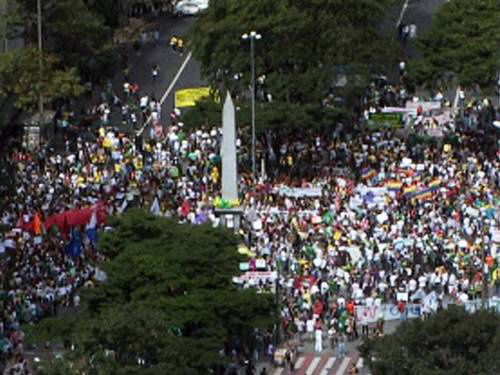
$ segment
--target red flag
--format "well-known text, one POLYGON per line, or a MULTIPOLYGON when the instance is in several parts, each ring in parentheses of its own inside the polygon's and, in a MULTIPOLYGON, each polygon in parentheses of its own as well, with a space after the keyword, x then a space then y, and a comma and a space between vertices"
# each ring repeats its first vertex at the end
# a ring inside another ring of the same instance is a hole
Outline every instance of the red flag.
POLYGON ((182 204, 181 207, 181 216, 185 217, 189 214, 190 210, 190 205, 188 200, 186 199, 185 199, 182 204))
POLYGON ((36 235, 38 236, 42 234, 42 224, 39 213, 37 212, 34 217, 32 221, 33 221, 33 230, 35 234, 36 235))

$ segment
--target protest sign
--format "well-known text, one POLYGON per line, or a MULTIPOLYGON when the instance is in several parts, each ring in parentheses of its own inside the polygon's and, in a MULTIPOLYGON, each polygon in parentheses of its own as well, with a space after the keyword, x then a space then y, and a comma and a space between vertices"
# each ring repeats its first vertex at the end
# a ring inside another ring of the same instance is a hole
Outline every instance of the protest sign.
POLYGON ((417 110, 420 106, 424 112, 427 112, 441 109, 441 102, 439 101, 421 101, 415 102, 411 101, 407 101, 406 104, 406 108, 408 109, 412 109, 417 110))
POLYGON ((367 127, 371 129, 400 129, 403 125, 403 117, 401 113, 374 113, 370 115, 368 122, 367 127))
POLYGON ((257 282, 261 280, 266 281, 274 281, 278 274, 274 271, 247 271, 238 278, 242 281, 247 281, 252 280, 257 281, 257 282))
MULTIPOLYGON (((386 321, 392 321, 401 319, 401 313, 399 310, 397 305, 393 304, 382 304, 368 307, 359 305, 355 307, 355 317, 359 322, 363 317, 368 319, 368 323, 373 323, 382 318, 386 321)), ((425 304, 410 304, 412 303, 406 305, 404 314, 407 319, 411 319, 420 318, 424 311, 425 304)), ((472 300, 460 305, 469 313, 473 313, 477 311, 481 308, 481 300, 472 300)), ((487 304, 488 308, 496 312, 500 312, 500 298, 494 297, 487 300, 487 304)), ((436 303, 428 302, 431 306, 427 311, 431 312, 436 310, 436 303)), ((452 303, 444 306, 446 308, 450 305, 455 305, 452 303)))
POLYGON ((295 198, 310 197, 320 197, 322 194, 322 189, 317 187, 305 188, 293 188, 284 186, 279 188, 279 195, 295 198))
POLYGON ((190 88, 178 90, 175 93, 175 106, 178 108, 188 107, 195 106, 197 101, 199 101, 210 96, 211 92, 210 87, 199 87, 197 88, 190 88))

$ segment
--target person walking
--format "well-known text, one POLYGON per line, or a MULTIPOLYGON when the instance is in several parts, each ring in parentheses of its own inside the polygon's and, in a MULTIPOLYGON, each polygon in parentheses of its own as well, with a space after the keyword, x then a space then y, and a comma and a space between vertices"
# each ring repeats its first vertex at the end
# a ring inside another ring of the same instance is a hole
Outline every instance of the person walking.
POLYGON ((336 345, 336 338, 337 334, 334 323, 333 325, 332 323, 328 332, 328 338, 330 342, 330 346, 332 350, 334 350, 336 345))
POLYGON ((347 337, 345 334, 341 334, 339 337, 338 344, 338 354, 341 358, 345 358, 347 354, 347 337))
POLYGON ((362 335, 364 336, 368 336, 369 334, 369 323, 368 308, 364 307, 361 317, 362 335))
POLYGON ((176 52, 177 50, 178 41, 178 37, 175 34, 171 37, 170 41, 170 45, 172 49, 173 52, 176 52))
POLYGON ((323 350, 323 331, 321 325, 317 325, 315 331, 315 351, 318 352, 322 352, 323 350))
POLYGON ((160 32, 158 28, 156 28, 153 33, 154 41, 156 46, 160 45, 159 44, 160 38, 160 32))
POLYGON ((156 64, 155 64, 152 69, 152 83, 153 87, 155 86, 157 78, 158 78, 160 70, 158 65, 156 64))
POLYGON ((180 56, 183 56, 184 48, 184 41, 183 39, 179 37, 177 41, 177 51, 179 52, 180 56))

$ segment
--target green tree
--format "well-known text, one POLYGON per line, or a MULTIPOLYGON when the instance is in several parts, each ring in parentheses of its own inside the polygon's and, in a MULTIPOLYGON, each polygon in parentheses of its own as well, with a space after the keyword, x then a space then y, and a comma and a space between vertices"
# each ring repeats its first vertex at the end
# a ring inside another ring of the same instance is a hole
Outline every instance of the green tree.
POLYGON ((211 2, 210 6, 197 20, 190 33, 189 39, 194 55, 201 63, 202 74, 212 85, 239 91, 249 90, 250 70, 249 41, 240 39, 242 34, 254 30, 262 35, 262 39, 255 42, 256 76, 265 75, 265 87, 276 100, 294 103, 319 102, 330 87, 335 85, 339 77, 347 76, 350 82, 382 71, 396 63, 397 51, 393 42, 381 36, 378 31, 379 23, 390 0, 216 0, 211 2), (244 74, 242 79, 234 81, 235 74, 244 74))
POLYGON ((237 251, 237 238, 227 229, 215 229, 208 225, 197 226, 183 225, 171 220, 155 217, 141 211, 132 211, 114 223, 113 231, 104 235, 99 248, 111 259, 104 266, 108 280, 83 293, 84 311, 72 321, 61 322, 60 318, 45 320, 28 336, 35 341, 65 337, 76 344, 78 353, 89 359, 85 365, 94 374, 173 374, 186 375, 206 374, 213 366, 226 360, 219 352, 237 336, 244 343, 252 343, 255 328, 264 328, 274 324, 274 304, 269 296, 258 294, 252 289, 239 290, 231 279, 238 274, 238 264, 244 259, 237 251), (144 359, 145 366, 138 365, 138 358, 144 359))
POLYGON ((79 96, 84 91, 75 68, 60 68, 60 61, 58 57, 54 55, 45 53, 41 54, 42 64, 42 68, 41 73, 39 62, 40 54, 36 49, 28 47, 23 49, 18 49, 5 54, 0 54, 0 98, 12 95, 15 99, 15 105, 19 108, 28 111, 32 111, 36 109, 39 95, 43 94, 45 102, 48 104, 57 98, 70 99, 79 96))
POLYGON ((432 316, 426 321, 416 320, 401 324, 394 333, 380 338, 370 339, 364 342, 360 349, 361 355, 366 358, 373 375, 468 375, 472 374, 483 375, 498 374, 500 371, 500 317, 497 312, 481 311, 471 314, 467 313, 463 308, 453 306, 432 316))
POLYGON ((418 44, 424 58, 416 63, 414 72, 417 83, 432 87, 440 86, 445 87, 451 85, 459 84, 468 88, 491 88, 500 69, 500 2, 496 1, 470 0, 454 0, 443 4, 434 17, 431 26, 419 39, 418 44))
MULTIPOLYGON (((270 130, 274 136, 279 137, 286 136, 300 129, 308 128, 316 131, 323 126, 333 127, 336 121, 342 121, 346 122, 350 116, 348 110, 343 106, 323 108, 315 104, 306 104, 302 105, 284 102, 258 102, 256 107, 257 113, 256 130, 259 137, 270 130)), ((216 103, 208 100, 198 102, 195 107, 188 109, 183 113, 182 120, 189 128, 196 129, 205 126, 212 126, 215 124, 221 124, 222 114, 222 103, 216 103)), ((238 100, 235 104, 237 109, 236 114, 236 122, 239 129, 249 127, 251 122, 251 111, 249 101, 238 100)))
POLYGON ((118 27, 120 23, 121 18, 126 15, 126 1, 122 0, 84 0, 84 2, 92 13, 96 14, 102 17, 106 25, 111 28, 114 29, 118 27))
MULTIPOLYGON (((59 55, 63 64, 69 67, 77 67, 82 75, 88 78, 93 75, 97 76, 112 66, 116 60, 116 56, 110 55, 109 50, 113 50, 111 29, 105 25, 103 17, 99 14, 91 12, 83 0, 47 0, 42 2, 43 43, 45 51, 59 55)), ((18 0, 17 11, 23 21, 28 41, 37 44, 37 0, 18 0)))

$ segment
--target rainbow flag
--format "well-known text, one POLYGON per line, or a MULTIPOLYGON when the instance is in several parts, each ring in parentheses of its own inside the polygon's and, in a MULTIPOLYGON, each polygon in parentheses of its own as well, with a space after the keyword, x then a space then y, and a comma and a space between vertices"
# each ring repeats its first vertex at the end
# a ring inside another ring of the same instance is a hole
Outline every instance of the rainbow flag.
POLYGON ((403 194, 406 196, 414 195, 412 194, 415 193, 417 188, 416 185, 412 185, 403 189, 403 194))
POLYGON ((416 199, 420 201, 424 201, 428 200, 432 198, 432 190, 429 188, 427 188, 414 193, 413 192, 412 198, 416 199))
POLYGON ((397 192, 400 191, 403 184, 404 183, 402 183, 398 181, 390 181, 386 183, 385 186, 388 190, 397 192))
POLYGON ((365 168, 367 169, 363 169, 361 173, 361 178, 364 179, 371 179, 376 176, 376 171, 373 169, 365 168))
POLYGON ((435 179, 431 181, 428 186, 432 191, 434 191, 438 190, 441 184, 441 180, 439 179, 435 179))

